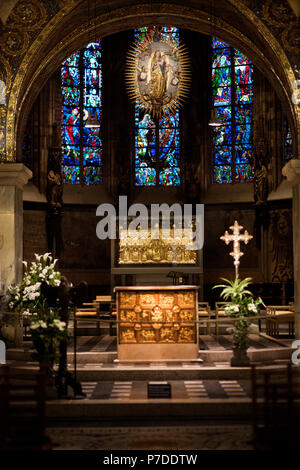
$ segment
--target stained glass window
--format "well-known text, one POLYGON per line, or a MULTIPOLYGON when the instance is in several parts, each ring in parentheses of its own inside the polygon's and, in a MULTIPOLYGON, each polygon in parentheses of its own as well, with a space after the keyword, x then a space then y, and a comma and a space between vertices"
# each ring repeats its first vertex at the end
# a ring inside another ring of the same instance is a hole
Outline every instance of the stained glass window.
POLYGON ((217 115, 223 126, 214 128, 213 145, 213 183, 234 183, 251 182, 253 178, 253 146, 252 142, 253 126, 252 111, 253 95, 253 67, 249 59, 239 51, 233 48, 226 43, 214 37, 212 41, 212 92, 213 106, 217 111, 217 115))
POLYGON ((102 132, 101 128, 102 108, 102 73, 101 62, 102 58, 101 41, 97 40, 89 44, 83 49, 75 53, 62 64, 61 71, 62 106, 61 116, 62 144, 63 157, 62 168, 64 183, 91 185, 102 183, 102 132))
MULTIPOLYGON (((179 111, 172 113, 166 113, 159 118, 155 117, 141 109, 136 103, 135 110, 135 186, 180 186, 180 118, 179 111)), ((179 29, 174 27, 163 27, 160 34, 164 36, 169 36, 176 44, 179 40, 179 29)), ((154 29, 150 27, 143 27, 135 30, 135 39, 139 40, 154 32, 154 29)))
POLYGON ((284 117, 283 125, 284 137, 284 159, 283 163, 286 164, 289 160, 293 158, 293 145, 291 131, 288 121, 286 117, 284 117))
POLYGON ((27 165, 30 169, 32 166, 33 142, 33 122, 32 115, 31 113, 29 117, 28 117, 24 131, 24 133, 22 145, 22 159, 23 163, 27 165))

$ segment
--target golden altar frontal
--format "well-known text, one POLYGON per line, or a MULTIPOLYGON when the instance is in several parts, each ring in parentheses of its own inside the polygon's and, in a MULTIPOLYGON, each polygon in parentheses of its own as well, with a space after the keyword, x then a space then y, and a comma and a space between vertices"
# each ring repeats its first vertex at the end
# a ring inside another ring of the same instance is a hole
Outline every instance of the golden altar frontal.
POLYGON ((141 361, 182 359, 187 360, 198 358, 197 312, 198 300, 198 286, 131 286, 129 287, 115 287, 117 298, 118 344, 118 359, 122 361, 141 361))

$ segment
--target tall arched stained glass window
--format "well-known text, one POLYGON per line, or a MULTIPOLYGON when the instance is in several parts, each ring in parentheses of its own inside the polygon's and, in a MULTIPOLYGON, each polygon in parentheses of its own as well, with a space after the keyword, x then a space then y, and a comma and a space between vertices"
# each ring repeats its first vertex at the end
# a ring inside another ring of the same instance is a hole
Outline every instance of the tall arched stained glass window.
POLYGON ((253 178, 253 146, 252 142, 253 128, 253 83, 252 79, 253 67, 249 59, 239 51, 233 48, 226 43, 214 37, 212 41, 212 79, 213 105, 217 111, 218 118, 223 125, 214 129, 213 146, 213 183, 234 183, 251 182, 253 178))
MULTIPOLYGON (((152 116, 143 110, 136 104, 135 109, 135 186, 180 186, 180 118, 179 111, 172 113, 165 113, 160 118, 152 116)), ((179 42, 179 29, 174 27, 162 27, 161 36, 169 36, 175 42, 179 42)), ((151 34, 153 28, 149 27, 143 27, 135 30, 135 39, 141 39, 146 35, 151 34)), ((139 80, 147 80, 147 70, 142 70, 139 74, 139 80)))
POLYGON ((62 127, 62 145, 63 155, 62 170, 65 183, 92 185, 102 183, 102 136, 101 129, 102 107, 102 76, 101 61, 102 57, 101 48, 101 41, 97 40, 89 44, 83 49, 75 53, 62 64, 61 71, 62 101, 61 123, 62 127))

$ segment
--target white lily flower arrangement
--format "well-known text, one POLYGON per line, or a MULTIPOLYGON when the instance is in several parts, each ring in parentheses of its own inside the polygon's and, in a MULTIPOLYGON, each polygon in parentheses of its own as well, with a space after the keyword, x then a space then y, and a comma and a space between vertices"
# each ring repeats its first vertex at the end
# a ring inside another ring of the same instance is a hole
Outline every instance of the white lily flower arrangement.
POLYGON ((20 307, 31 313, 36 312, 39 304, 43 303, 43 299, 41 297, 40 287, 43 282, 50 286, 56 287, 60 285, 61 281, 61 276, 60 272, 55 270, 57 259, 53 260, 53 259, 50 253, 46 253, 42 255, 35 254, 35 259, 29 267, 27 262, 23 260, 24 270, 23 279, 19 285, 15 286, 9 286, 8 290, 11 297, 9 304, 9 308, 13 310, 20 307))
POLYGON ((68 335, 66 323, 60 320, 59 315, 59 303, 55 306, 49 306, 46 298, 41 290, 42 283, 52 287, 59 287, 61 283, 61 273, 56 270, 56 264, 58 260, 53 258, 49 252, 42 255, 35 254, 35 260, 30 265, 24 260, 24 272, 22 281, 16 286, 10 286, 8 289, 10 295, 9 308, 11 310, 20 309, 25 317, 30 318, 30 329, 32 336, 34 346, 40 355, 55 354, 60 341, 68 335))

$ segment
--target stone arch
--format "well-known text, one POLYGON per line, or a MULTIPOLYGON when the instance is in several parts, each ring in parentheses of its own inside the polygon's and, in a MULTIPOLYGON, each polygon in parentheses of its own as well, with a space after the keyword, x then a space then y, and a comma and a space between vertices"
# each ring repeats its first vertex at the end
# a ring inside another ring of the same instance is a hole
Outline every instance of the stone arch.
POLYGON ((139 26, 153 23, 160 24, 169 24, 210 35, 215 34, 246 54, 261 71, 269 78, 285 107, 291 126, 294 143, 294 155, 297 155, 297 144, 299 140, 300 118, 299 106, 295 106, 292 100, 293 88, 296 78, 284 51, 270 31, 249 9, 236 0, 229 0, 230 8, 230 15, 226 15, 227 20, 222 19, 224 3, 215 9, 213 17, 206 4, 206 9, 199 9, 191 6, 189 1, 184 1, 180 4, 151 3, 137 4, 132 0, 126 8, 115 8, 111 7, 89 19, 87 9, 87 1, 74 8, 72 1, 45 26, 27 52, 13 82, 9 99, 6 128, 6 146, 8 159, 15 160, 20 153, 22 136, 26 119, 32 105, 43 85, 57 69, 65 58, 88 42, 92 37, 102 37, 139 26))

